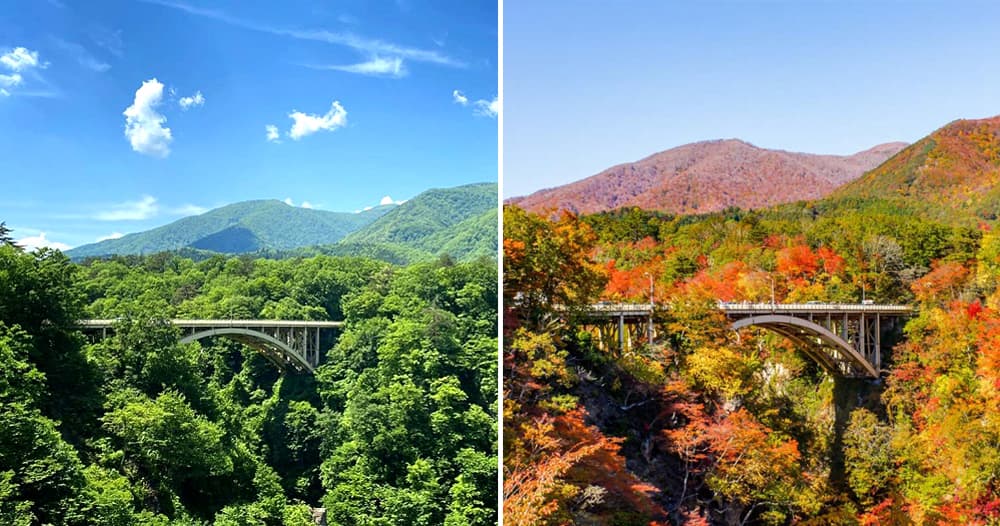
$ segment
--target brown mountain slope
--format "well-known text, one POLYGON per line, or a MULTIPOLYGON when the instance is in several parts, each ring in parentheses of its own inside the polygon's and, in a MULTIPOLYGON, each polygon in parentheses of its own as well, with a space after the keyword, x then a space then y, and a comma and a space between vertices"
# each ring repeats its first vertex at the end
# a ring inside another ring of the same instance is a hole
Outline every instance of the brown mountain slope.
POLYGON ((731 139, 693 143, 661 152, 636 162, 618 165, 585 179, 563 186, 539 191, 526 197, 515 198, 508 201, 526 209, 537 212, 554 209, 565 209, 580 213, 590 213, 630 206, 686 214, 712 212, 734 206, 745 208, 759 208, 792 201, 820 198, 878 165, 905 147, 905 143, 887 143, 849 156, 819 155, 762 149, 740 140, 731 139))
POLYGON ((994 220, 1000 212, 1000 115, 985 119, 953 121, 913 144, 887 162, 834 192, 830 198, 901 198, 922 203, 944 219, 958 219, 975 217, 994 220))

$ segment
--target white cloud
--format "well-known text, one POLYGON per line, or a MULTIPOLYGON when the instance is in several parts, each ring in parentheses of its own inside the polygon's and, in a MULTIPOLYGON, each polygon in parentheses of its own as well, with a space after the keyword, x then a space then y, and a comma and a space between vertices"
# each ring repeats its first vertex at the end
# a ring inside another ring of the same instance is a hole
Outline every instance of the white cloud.
POLYGON ((199 215, 205 213, 209 209, 204 207, 196 205, 190 204, 185 205, 171 209, 170 212, 176 215, 188 216, 195 215, 199 215))
POLYGON ((67 250, 71 248, 70 246, 64 243, 53 241, 46 238, 45 232, 39 232, 38 236, 32 236, 19 239, 15 242, 19 245, 23 247, 27 250, 33 250, 37 248, 46 247, 59 250, 67 250))
POLYGON ((125 234, 123 234, 119 232, 114 232, 110 234, 109 235, 100 237, 96 239, 97 242, 101 242, 101 241, 117 239, 121 238, 125 234))
POLYGON ((167 119, 155 109, 161 104, 163 95, 163 84, 155 78, 143 82, 136 92, 133 104, 122 113, 126 116, 125 134, 135 152, 162 158, 167 157, 170 152, 169 145, 172 140, 171 130, 163 126, 167 119))
POLYGON ((0 56, 0 64, 15 72, 37 67, 44 68, 48 65, 40 63, 38 59, 38 52, 29 50, 23 47, 18 47, 0 56))
POLYGON ((80 65, 92 71, 100 73, 108 71, 111 67, 111 65, 98 59, 94 56, 83 46, 77 43, 68 41, 58 38, 54 38, 55 44, 68 54, 74 56, 80 65))
POLYGON ((266 137, 267 141, 271 142, 280 143, 280 135, 277 126, 270 124, 265 126, 266 133, 266 137))
POLYGON ((375 207, 373 206, 367 206, 362 209, 363 211, 367 211, 372 209, 375 207))
POLYGON ((12 87, 21 84, 23 77, 18 73, 13 73, 9 75, 0 74, 0 85, 7 87, 12 87))
POLYGON ((341 105, 339 101, 334 101, 330 109, 324 116, 307 114, 294 110, 288 116, 293 119, 294 123, 288 133, 288 136, 294 140, 298 140, 303 137, 310 135, 322 130, 333 131, 346 125, 347 119, 347 112, 341 105))
POLYGON ((105 221, 142 220, 153 217, 159 210, 156 199, 148 195, 143 195, 139 201, 133 201, 112 205, 110 209, 99 213, 93 217, 98 220, 105 221))
POLYGON ((326 30, 294 29, 267 25, 249 21, 232 16, 221 10, 198 7, 181 2, 168 0, 142 0, 148 3, 155 4, 182 11, 192 15, 210 18, 221 22, 250 30, 303 40, 316 41, 348 47, 369 56, 374 56, 379 54, 397 56, 414 61, 431 63, 454 67, 465 67, 464 63, 434 50, 427 50, 403 46, 377 39, 367 38, 348 32, 335 32, 326 30))
MULTIPOLYGON (((390 196, 386 195, 380 200, 379 204, 380 206, 389 205, 394 205, 392 204, 398 205, 407 201, 405 200, 393 200, 390 196)), ((372 208, 371 206, 367 208, 372 208)))
POLYGON ((191 107, 201 106, 205 103, 205 99, 199 89, 193 96, 185 97, 180 98, 178 102, 180 106, 183 110, 187 110, 191 107))
POLYGON ((89 36, 92 42, 117 57, 122 57, 124 52, 124 47, 122 37, 122 30, 112 30, 108 28, 99 26, 94 26, 89 32, 89 36))
POLYGON ((282 201, 286 204, 290 206, 298 206, 305 209, 310 209, 314 208, 314 205, 308 201, 304 201, 299 205, 295 205, 295 204, 291 197, 287 197, 282 201))
POLYGON ((111 68, 111 65, 95 58, 91 56, 83 56, 78 58, 78 62, 85 67, 95 72, 101 73, 105 72, 111 68))
POLYGON ((461 91, 456 89, 452 94, 454 102, 464 106, 468 105, 468 99, 461 91))
POLYGON ((500 104, 498 98, 495 97, 491 100, 478 100, 474 102, 475 108, 474 113, 478 115, 494 118, 496 118, 500 110, 500 104))
POLYGON ((404 77, 408 73, 401 57, 384 58, 376 56, 370 60, 362 63, 347 65, 313 66, 307 66, 316 69, 328 69, 373 76, 384 76, 398 78, 404 77))
MULTIPOLYGON (((45 69, 49 63, 41 63, 38 58, 38 52, 22 47, 17 47, 0 55, 0 70, 8 70, 10 74, 0 74, 0 96, 10 96, 13 92, 9 89, 24 84, 24 77, 21 72, 27 72, 34 69, 45 69)), ((50 95, 45 91, 40 92, 36 91, 13 91, 20 95, 43 96, 50 95)), ((37 73, 32 73, 33 77, 44 82, 37 73)))

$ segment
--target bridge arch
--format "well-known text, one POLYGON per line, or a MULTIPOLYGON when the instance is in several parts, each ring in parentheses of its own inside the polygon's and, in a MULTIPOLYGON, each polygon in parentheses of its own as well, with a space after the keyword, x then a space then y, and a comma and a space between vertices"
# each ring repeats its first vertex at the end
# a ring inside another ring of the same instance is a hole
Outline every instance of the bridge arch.
POLYGON ((268 334, 256 330, 238 327, 219 327, 191 333, 182 338, 179 343, 191 343, 206 338, 218 336, 234 340, 262 352, 267 357, 281 367, 290 365, 297 369, 306 371, 314 374, 314 368, 305 357, 286 343, 268 334))
POLYGON ((840 375, 851 372, 844 370, 844 366, 853 369, 862 375, 877 378, 879 373, 872 364, 856 351, 850 343, 826 328, 809 320, 793 316, 773 314, 751 316, 734 321, 731 326, 734 331, 751 326, 757 326, 785 337, 797 344, 812 358, 828 371, 840 375), (817 342, 821 349, 814 349, 817 342), (814 345, 808 345, 811 339, 814 345))

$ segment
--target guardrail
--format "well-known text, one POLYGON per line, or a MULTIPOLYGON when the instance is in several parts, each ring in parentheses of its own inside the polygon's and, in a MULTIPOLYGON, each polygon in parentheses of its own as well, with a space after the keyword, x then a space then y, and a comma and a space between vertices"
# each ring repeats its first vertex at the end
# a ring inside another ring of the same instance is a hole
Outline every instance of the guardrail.
MULTIPOLYGON (((915 308, 909 305, 899 304, 885 304, 863 303, 859 304, 837 303, 773 303, 727 302, 717 302, 718 308, 728 313, 785 312, 820 313, 848 313, 852 312, 898 314, 902 315, 914 312, 915 308)), ((647 314, 657 306, 664 308, 669 308, 670 304, 628 303, 617 303, 603 302, 588 306, 585 310, 591 313, 628 313, 647 314)), ((569 310, 564 307, 557 306, 556 310, 569 310)))
MULTIPOLYGON (((250 327, 315 328, 335 328, 343 326, 343 321, 280 320, 229 319, 173 319, 169 322, 175 326, 187 328, 236 327, 250 327)), ((77 321, 78 328, 111 328, 120 319, 90 319, 77 321)))
POLYGON ((900 304, 855 304, 833 303, 798 303, 794 304, 748 303, 718 302, 719 308, 727 312, 841 312, 860 312, 906 314, 914 311, 913 306, 900 304))

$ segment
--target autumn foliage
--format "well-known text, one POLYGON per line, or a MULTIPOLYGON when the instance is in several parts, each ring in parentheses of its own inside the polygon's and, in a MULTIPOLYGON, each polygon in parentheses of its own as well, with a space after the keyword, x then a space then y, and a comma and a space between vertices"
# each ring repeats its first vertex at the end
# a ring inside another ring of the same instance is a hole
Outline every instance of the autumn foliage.
MULTIPOLYGON (((1000 524, 1000 295, 1000 237, 993 228, 957 226, 881 208, 878 202, 861 211, 807 203, 769 212, 730 210, 706 216, 687 217, 630 209, 604 214, 543 219, 510 206, 505 214, 505 298, 512 298, 504 328, 504 509, 508 524, 1000 524), (788 339, 763 331, 731 331, 716 302, 862 302, 918 304, 920 314, 897 323, 883 320, 883 380, 836 379, 788 339), (555 307, 601 301, 649 303, 651 294, 657 306, 654 341, 639 337, 623 348, 594 322, 555 307)), ((974 128, 962 140, 974 140, 982 152, 992 152, 993 141, 974 128)))

